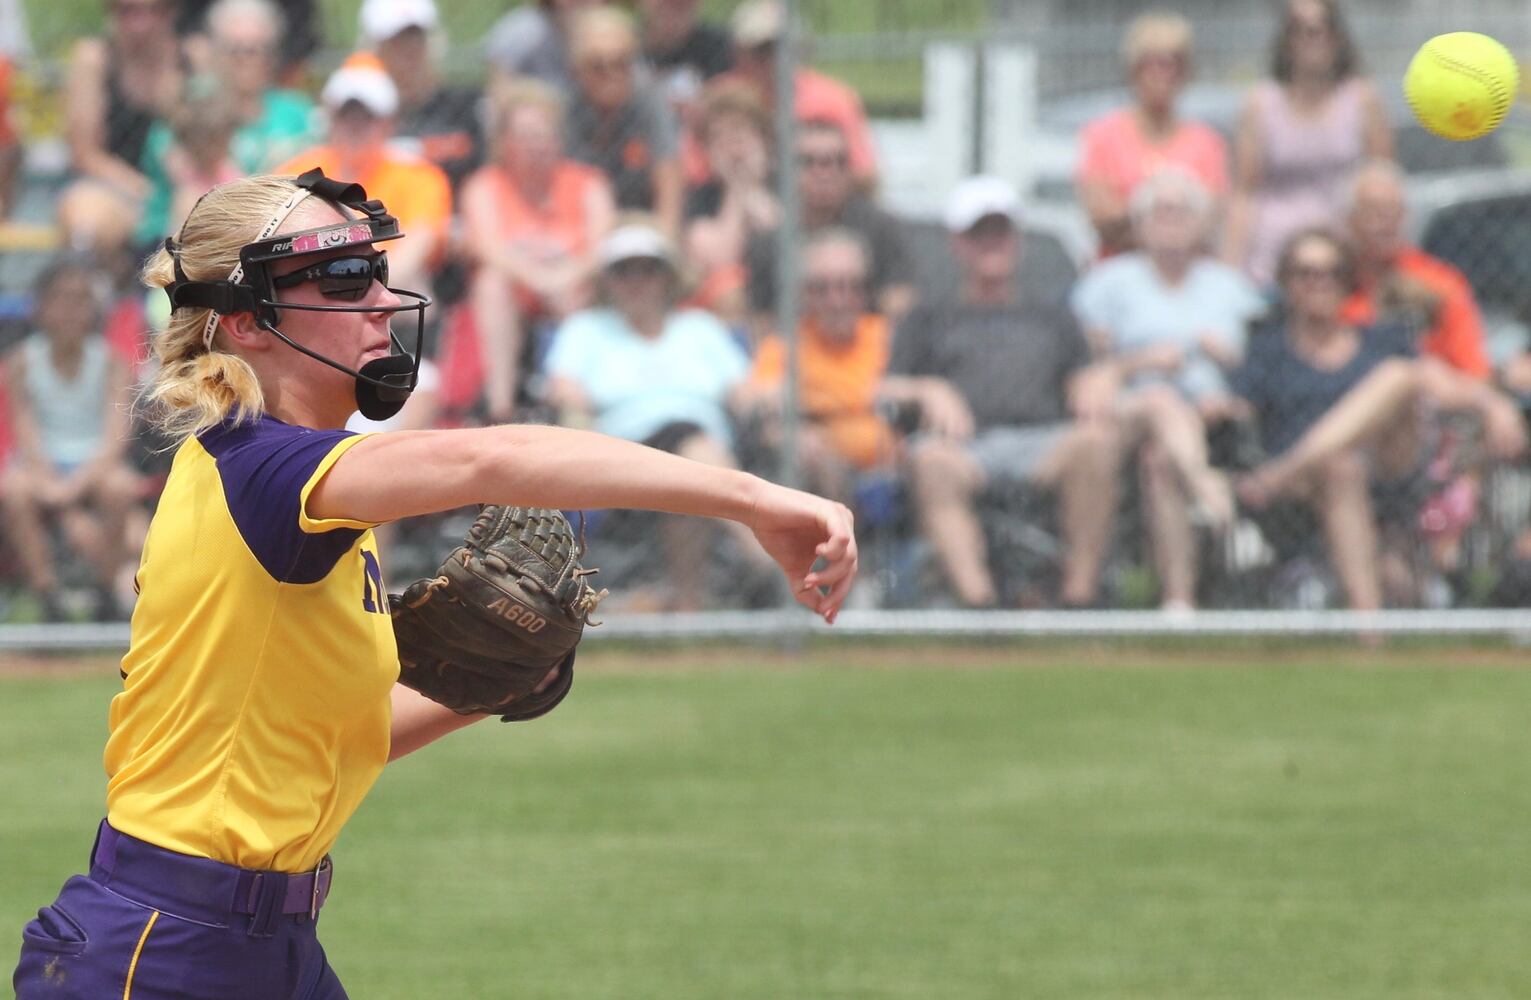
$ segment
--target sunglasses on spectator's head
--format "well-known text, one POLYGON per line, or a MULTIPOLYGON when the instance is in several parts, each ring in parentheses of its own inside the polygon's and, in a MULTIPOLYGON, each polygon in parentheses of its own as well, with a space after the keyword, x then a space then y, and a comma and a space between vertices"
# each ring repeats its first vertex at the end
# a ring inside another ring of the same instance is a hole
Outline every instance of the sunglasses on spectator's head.
POLYGON ((328 298, 351 302, 358 301, 366 295, 374 280, 387 287, 389 275, 386 251, 369 255, 344 256, 329 258, 303 269, 272 278, 272 287, 278 289, 289 288, 309 282, 317 282, 322 295, 328 298))

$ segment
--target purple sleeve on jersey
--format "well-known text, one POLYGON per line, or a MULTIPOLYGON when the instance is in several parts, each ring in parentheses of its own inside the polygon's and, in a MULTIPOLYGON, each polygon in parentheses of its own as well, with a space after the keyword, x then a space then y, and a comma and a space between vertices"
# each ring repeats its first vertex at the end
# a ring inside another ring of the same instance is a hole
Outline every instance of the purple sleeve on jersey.
POLYGON ((335 430, 315 430, 288 425, 267 416, 255 422, 235 427, 221 426, 200 434, 199 441, 216 462, 229 511, 245 543, 271 577, 283 583, 307 584, 322 580, 364 532, 353 528, 339 528, 317 533, 303 532, 299 522, 302 489, 327 454, 351 432, 335 430))

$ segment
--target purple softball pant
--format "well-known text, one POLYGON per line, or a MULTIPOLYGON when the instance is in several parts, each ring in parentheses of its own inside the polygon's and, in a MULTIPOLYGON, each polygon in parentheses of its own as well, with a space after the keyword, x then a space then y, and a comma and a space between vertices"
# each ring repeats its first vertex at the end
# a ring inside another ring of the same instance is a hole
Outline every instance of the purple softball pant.
POLYGON ((308 1000, 345 1000, 346 996, 316 937, 317 913, 328 891, 331 867, 300 875, 243 870, 211 860, 174 853, 117 832, 103 821, 92 854, 89 875, 69 878, 55 902, 24 928, 20 961, 12 980, 18 1000, 308 1000))

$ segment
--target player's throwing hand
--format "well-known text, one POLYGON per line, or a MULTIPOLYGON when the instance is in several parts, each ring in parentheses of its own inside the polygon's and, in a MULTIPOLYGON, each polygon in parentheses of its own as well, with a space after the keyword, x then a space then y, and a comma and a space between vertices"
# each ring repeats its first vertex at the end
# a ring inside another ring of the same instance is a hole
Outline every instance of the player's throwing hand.
POLYGON ((762 481, 747 524, 761 545, 784 570, 798 602, 815 611, 832 625, 857 575, 858 557, 851 511, 842 504, 762 481))

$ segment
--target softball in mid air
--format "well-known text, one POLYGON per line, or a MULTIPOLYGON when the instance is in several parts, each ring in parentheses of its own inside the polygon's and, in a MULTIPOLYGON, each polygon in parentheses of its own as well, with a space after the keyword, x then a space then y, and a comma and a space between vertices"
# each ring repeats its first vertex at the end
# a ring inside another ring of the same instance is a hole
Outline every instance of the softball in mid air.
POLYGON ((1425 43, 1410 62, 1404 78, 1404 93, 1416 117, 1427 130, 1451 140, 1466 141, 1486 135, 1500 124, 1519 91, 1519 71, 1515 59, 1503 45, 1489 36, 1472 32, 1455 32, 1436 36, 1425 43))

